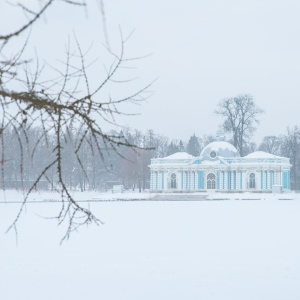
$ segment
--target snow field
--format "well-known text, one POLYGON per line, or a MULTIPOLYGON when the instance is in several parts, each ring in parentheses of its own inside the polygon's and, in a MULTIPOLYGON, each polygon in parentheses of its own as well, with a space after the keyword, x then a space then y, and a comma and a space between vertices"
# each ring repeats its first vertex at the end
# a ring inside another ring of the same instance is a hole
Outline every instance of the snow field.
MULTIPOLYGON (((264 299, 281 300, 300 299, 300 232, 300 201, 274 200, 269 196, 269 201, 236 201, 162 202, 158 201, 134 202, 107 202, 89 203, 90 207, 105 224, 82 229, 60 246, 59 242, 64 233, 64 227, 55 225, 55 220, 46 220, 41 217, 53 217, 59 210, 59 203, 27 204, 23 215, 18 224, 18 245, 14 233, 1 234, 0 277, 0 300, 38 300, 125 299, 132 300, 173 299, 205 299, 260 300, 264 299)), ((0 231, 4 232, 17 212, 19 204, 0 204, 0 231)))

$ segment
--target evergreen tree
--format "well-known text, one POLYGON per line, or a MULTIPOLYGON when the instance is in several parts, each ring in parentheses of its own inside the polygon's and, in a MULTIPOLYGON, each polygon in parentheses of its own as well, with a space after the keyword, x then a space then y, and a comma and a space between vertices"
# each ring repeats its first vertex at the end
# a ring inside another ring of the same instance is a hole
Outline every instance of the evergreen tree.
POLYGON ((184 152, 185 150, 184 144, 183 144, 182 140, 180 140, 179 144, 178 148, 179 146, 179 150, 180 152, 184 152))
POLYGON ((199 139, 193 133, 193 136, 191 136, 187 145, 186 150, 187 153, 194 156, 198 156, 200 155, 201 147, 199 141, 199 139))
POLYGON ((178 144, 177 146, 173 141, 168 145, 167 154, 168 156, 180 151, 179 148, 178 144))

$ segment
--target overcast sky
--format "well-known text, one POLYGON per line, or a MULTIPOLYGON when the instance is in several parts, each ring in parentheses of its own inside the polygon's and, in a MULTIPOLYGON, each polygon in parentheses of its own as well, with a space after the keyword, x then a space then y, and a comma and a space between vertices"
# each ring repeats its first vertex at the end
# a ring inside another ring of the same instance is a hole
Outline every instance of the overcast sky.
MULTIPOLYGON (((143 130, 152 129, 171 138, 188 139, 191 134, 201 135, 215 133, 221 121, 213 112, 217 104, 222 98, 234 96, 243 93, 249 93, 253 95, 258 106, 266 110, 253 139, 258 142, 263 136, 284 133, 287 126, 300 125, 299 115, 300 51, 300 0, 188 0, 184 1, 170 0, 154 0, 150 1, 134 0, 104 0, 109 41, 113 50, 117 51, 120 40, 119 31, 120 25, 125 36, 135 29, 134 35, 130 38, 126 50, 128 56, 141 56, 151 53, 152 55, 135 63, 138 68, 134 73, 141 78, 135 81, 136 89, 158 77, 151 89, 155 94, 137 109, 141 115, 121 120, 125 124, 143 130)), ((97 49, 105 39, 99 1, 88 0, 89 6, 86 12, 77 8, 71 8, 64 4, 52 8, 47 15, 31 33, 32 43, 39 56, 50 62, 63 56, 68 37, 74 31, 82 45, 87 49, 93 42, 93 49, 97 49)), ((11 9, 7 6, 0 14, 1 19, 0 23, 1 33, 6 29, 15 28, 22 20, 21 14, 11 18, 11 9)), ((99 60, 106 59, 106 55, 100 55, 99 60)), ((94 69, 95 79, 99 75, 94 69)), ((133 75, 128 71, 128 78, 133 75)))

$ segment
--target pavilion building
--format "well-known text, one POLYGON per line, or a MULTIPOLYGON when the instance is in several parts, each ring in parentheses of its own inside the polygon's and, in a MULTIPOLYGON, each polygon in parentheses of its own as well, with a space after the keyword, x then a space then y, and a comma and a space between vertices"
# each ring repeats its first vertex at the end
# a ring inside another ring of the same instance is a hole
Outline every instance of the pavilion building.
POLYGON ((232 192, 255 191, 267 192, 276 191, 286 191, 290 190, 290 171, 291 165, 288 158, 278 156, 262 151, 257 151, 241 157, 235 147, 229 143, 221 140, 210 143, 206 146, 197 158, 185 152, 178 152, 163 158, 155 158, 151 159, 150 170, 150 191, 155 192, 197 192, 211 190, 232 192))

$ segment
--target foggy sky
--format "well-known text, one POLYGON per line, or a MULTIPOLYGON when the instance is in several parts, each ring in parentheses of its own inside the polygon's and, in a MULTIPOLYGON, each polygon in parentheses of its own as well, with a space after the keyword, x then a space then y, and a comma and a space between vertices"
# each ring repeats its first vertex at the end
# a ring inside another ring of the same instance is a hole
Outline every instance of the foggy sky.
MULTIPOLYGON (((221 99, 248 92, 253 95, 258 105, 266 111, 253 138, 258 143, 263 136, 284 133, 287 126, 300 125, 299 115, 300 51, 300 0, 218 0, 200 1, 154 0, 150 1, 132 0, 104 0, 109 42, 112 48, 118 50, 120 40, 119 25, 125 36, 135 30, 126 47, 126 53, 130 56, 152 55, 134 64, 139 68, 133 72, 141 78, 135 81, 136 87, 140 87, 158 77, 151 89, 155 93, 149 100, 133 110, 140 112, 139 116, 120 119, 122 123, 141 130, 152 129, 171 138, 188 139, 191 134, 201 135, 215 133, 222 120, 212 113, 221 99)), ((41 58, 51 62, 63 55, 68 38, 74 31, 82 46, 88 48, 93 42, 93 50, 105 42, 102 17, 99 2, 90 0, 87 10, 71 9, 62 4, 51 9, 46 16, 31 33, 31 51, 36 51, 41 58)), ((22 23, 23 14, 16 14, 13 20, 9 14, 11 8, 7 6, 5 11, 0 11, 0 24, 2 34, 22 23)), ((107 58, 100 52, 99 60, 107 58)), ((99 75, 95 68, 95 79, 99 75)), ((128 70, 128 78, 133 74, 128 70)))

